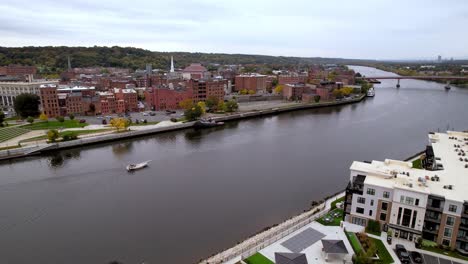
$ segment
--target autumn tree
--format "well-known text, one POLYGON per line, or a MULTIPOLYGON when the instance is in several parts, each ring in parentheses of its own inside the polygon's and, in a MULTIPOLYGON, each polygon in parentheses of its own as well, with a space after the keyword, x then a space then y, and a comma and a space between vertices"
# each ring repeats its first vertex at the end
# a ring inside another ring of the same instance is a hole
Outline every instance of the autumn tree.
POLYGON ((185 110, 184 112, 184 116, 185 116, 187 120, 191 121, 195 120, 201 116, 202 114, 202 109, 200 105, 196 104, 194 105, 192 105, 192 107, 185 110))
POLYGON ((201 101, 196 104, 200 107, 201 111, 201 115, 205 114, 206 112, 206 106, 205 102, 201 101))
POLYGON ((122 118, 113 118, 110 122, 111 127, 115 128, 118 131, 123 130, 121 129, 126 130, 130 124, 130 121, 128 119, 122 118))
POLYGON ((189 98, 185 99, 183 101, 179 102, 179 106, 184 109, 186 110, 192 108, 193 106, 193 100, 189 98))
POLYGON ((215 110, 216 110, 219 103, 219 101, 218 97, 214 96, 210 96, 206 99, 205 104, 206 102, 206 107, 208 107, 208 109, 215 110))
POLYGON ((55 142, 58 137, 59 139, 59 134, 58 130, 54 129, 52 129, 47 132, 47 137, 50 142, 55 142))
POLYGON ((253 90, 248 90, 248 94, 253 95, 257 93, 253 90))
POLYGON ((238 104, 235 100, 231 100, 227 102, 226 102, 224 106, 224 111, 227 112, 233 112, 237 110, 238 108, 238 104))
POLYGON ((43 121, 47 122, 48 121, 48 117, 45 113, 41 113, 39 117, 40 120, 43 121))
POLYGON ((274 88, 274 92, 277 94, 281 94, 283 90, 284 85, 283 87, 283 85, 278 85, 274 88))

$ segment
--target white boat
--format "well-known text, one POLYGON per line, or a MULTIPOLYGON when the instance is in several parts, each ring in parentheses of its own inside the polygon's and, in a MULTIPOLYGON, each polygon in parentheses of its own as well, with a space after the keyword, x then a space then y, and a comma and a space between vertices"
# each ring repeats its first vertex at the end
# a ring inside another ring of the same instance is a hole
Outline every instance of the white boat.
POLYGON ((367 93, 367 97, 374 97, 375 95, 375 91, 373 87, 369 89, 367 93))
POLYGON ((134 164, 130 164, 126 166, 127 171, 132 171, 144 168, 148 166, 148 163, 152 160, 150 160, 143 162, 134 164))

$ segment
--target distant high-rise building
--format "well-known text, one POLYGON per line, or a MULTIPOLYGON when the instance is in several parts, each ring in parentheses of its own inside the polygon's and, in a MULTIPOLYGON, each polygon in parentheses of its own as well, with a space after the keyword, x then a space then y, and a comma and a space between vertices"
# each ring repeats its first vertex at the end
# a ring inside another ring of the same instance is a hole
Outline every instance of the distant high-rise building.
POLYGON ((438 55, 438 59, 437 60, 439 63, 442 62, 442 58, 441 55, 438 55))

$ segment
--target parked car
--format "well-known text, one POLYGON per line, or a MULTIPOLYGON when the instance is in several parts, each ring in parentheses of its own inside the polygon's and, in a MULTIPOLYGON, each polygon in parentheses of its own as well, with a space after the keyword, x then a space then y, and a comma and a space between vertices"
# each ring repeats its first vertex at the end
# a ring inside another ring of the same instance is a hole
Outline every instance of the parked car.
POLYGON ((406 264, 410 264, 411 263, 410 256, 408 252, 404 246, 400 244, 396 244, 395 246, 395 250, 397 255, 401 262, 402 263, 406 264))
POLYGON ((157 114, 153 112, 150 112, 149 115, 151 116, 155 116, 157 114))
POLYGON ((120 114, 119 112, 118 117, 123 117, 124 116, 121 112, 120 114))
POLYGON ((387 242, 390 246, 392 243, 392 237, 391 236, 387 236, 387 242))
POLYGON ((411 255, 411 260, 412 258, 413 263, 423 263, 422 255, 419 252, 413 251, 409 254, 411 255))
POLYGON ((80 118, 79 123, 86 123, 86 120, 85 119, 81 119, 80 118))
POLYGON ((144 112, 141 114, 144 116, 148 116, 148 113, 144 112))

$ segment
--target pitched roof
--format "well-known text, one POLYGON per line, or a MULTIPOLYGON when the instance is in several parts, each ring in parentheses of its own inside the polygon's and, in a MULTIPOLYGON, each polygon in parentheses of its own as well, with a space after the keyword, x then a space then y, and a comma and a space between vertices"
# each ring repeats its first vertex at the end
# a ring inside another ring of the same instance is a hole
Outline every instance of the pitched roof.
POLYGON ((283 253, 275 252, 275 263, 278 264, 308 264, 307 259, 305 254, 301 253, 283 253))
POLYGON ((323 249, 326 253, 343 254, 347 254, 348 252, 344 243, 342 240, 328 240, 322 239, 323 249))

